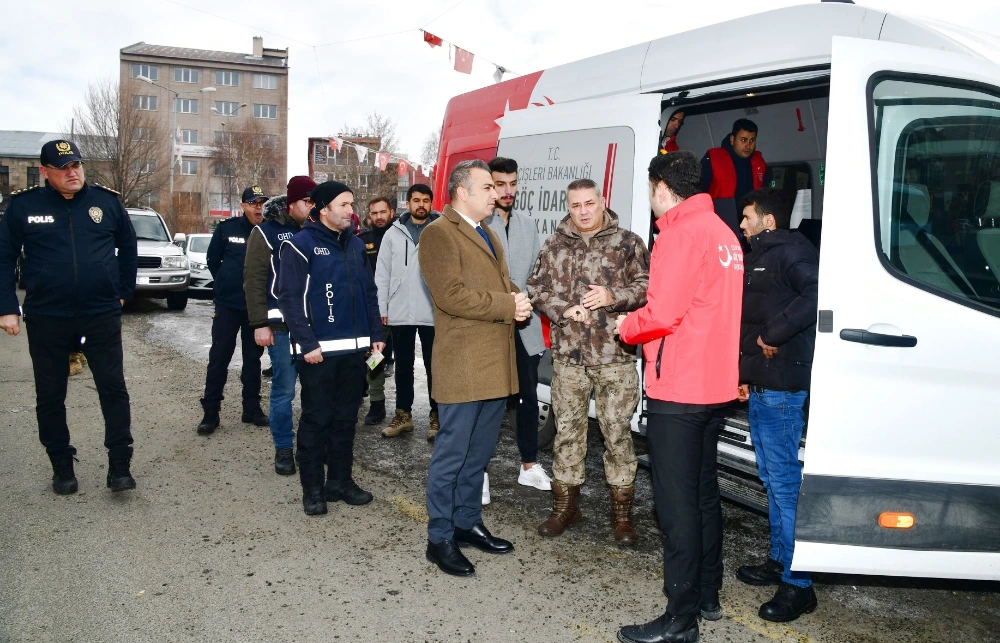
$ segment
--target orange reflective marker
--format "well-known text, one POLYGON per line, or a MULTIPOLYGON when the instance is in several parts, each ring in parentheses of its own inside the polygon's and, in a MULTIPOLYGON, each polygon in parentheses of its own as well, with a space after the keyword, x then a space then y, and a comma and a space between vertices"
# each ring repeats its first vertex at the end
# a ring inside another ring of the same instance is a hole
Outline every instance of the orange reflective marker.
POLYGON ((913 527, 915 523, 915 519, 912 514, 903 512, 882 512, 879 517, 879 525, 884 528, 893 529, 909 529, 913 527))

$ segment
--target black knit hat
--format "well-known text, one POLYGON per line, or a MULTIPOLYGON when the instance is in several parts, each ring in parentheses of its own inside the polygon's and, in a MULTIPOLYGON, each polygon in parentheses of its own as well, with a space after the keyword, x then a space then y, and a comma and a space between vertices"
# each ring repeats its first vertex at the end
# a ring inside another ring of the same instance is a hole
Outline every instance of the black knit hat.
POLYGON ((318 185, 311 191, 310 196, 314 205, 314 211, 317 212, 321 210, 334 200, 336 197, 345 192, 351 192, 353 195, 353 190, 346 185, 336 181, 328 181, 318 185))

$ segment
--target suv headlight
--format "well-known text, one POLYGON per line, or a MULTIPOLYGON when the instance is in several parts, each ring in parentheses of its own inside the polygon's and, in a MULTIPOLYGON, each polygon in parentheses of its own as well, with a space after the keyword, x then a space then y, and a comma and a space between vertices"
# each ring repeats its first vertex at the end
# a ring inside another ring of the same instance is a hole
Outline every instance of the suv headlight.
POLYGON ((188 268, 188 259, 184 256, 168 256, 163 258, 162 262, 162 266, 166 268, 188 268))

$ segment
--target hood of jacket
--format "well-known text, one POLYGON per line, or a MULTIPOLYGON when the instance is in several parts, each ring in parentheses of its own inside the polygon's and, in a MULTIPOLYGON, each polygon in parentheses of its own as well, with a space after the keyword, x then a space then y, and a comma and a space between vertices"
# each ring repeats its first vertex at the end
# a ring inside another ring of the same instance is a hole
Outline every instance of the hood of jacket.
POLYGON ((263 209, 263 217, 264 221, 277 221, 283 224, 286 222, 281 219, 283 215, 287 216, 287 195, 280 195, 269 198, 265 203, 263 209))

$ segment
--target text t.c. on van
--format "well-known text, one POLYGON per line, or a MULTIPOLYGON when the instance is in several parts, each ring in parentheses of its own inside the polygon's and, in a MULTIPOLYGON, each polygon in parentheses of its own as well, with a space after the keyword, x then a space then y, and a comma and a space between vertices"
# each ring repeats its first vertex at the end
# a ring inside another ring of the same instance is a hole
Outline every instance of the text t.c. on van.
MULTIPOLYGON (((590 177, 600 186, 623 225, 651 240, 646 169, 670 112, 683 106, 687 117, 676 143, 699 154, 719 144, 736 118, 749 117, 760 126, 757 145, 769 164, 768 181, 796 200, 794 219, 821 249, 817 337, 793 568, 813 571, 977 579, 1000 579, 1000 159, 1000 38, 840 3, 819 3, 769 12, 656 40, 525 76, 452 98, 444 120, 434 188, 440 204, 449 171, 461 160, 507 155, 520 163, 517 209, 534 218, 540 235, 546 237, 565 214, 565 188, 573 178, 590 177), (732 33, 754 34, 752 47, 732 33)), ((721 472, 754 472, 744 413, 736 405, 720 443, 721 472)), ((539 398, 549 402, 548 384, 541 384, 539 398)))

